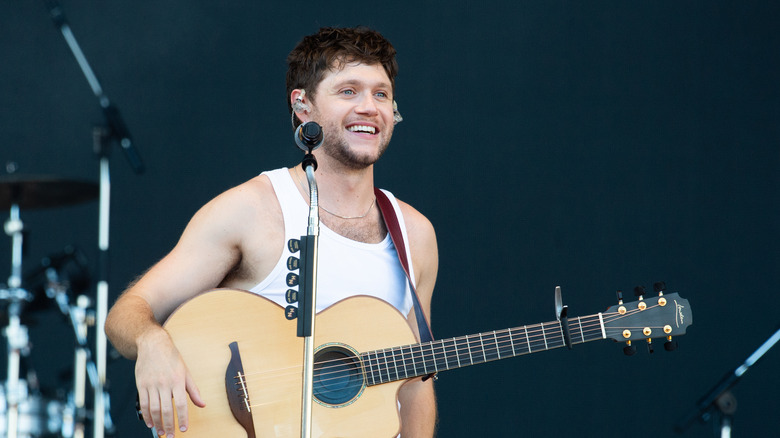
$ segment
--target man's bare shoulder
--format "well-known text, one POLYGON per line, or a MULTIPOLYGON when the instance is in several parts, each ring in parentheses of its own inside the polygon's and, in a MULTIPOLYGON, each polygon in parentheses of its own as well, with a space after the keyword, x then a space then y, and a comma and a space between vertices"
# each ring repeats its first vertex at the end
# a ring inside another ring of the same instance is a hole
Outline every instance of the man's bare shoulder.
POLYGON ((421 239, 425 241, 431 239, 435 239, 435 231, 433 225, 429 219, 411 205, 399 199, 396 199, 402 212, 408 233, 411 240, 416 240, 421 239))
POLYGON ((220 208, 229 207, 234 207, 238 208, 243 207, 260 207, 265 204, 276 200, 275 194, 270 179, 264 175, 259 175, 255 177, 229 189, 223 192, 210 201, 207 205, 212 204, 217 204, 220 208))
POLYGON ((222 226, 229 224, 233 226, 250 224, 263 219, 268 220, 280 211, 273 187, 269 179, 264 175, 260 175, 243 183, 224 191, 204 205, 193 218, 194 222, 207 221, 213 225, 222 226))

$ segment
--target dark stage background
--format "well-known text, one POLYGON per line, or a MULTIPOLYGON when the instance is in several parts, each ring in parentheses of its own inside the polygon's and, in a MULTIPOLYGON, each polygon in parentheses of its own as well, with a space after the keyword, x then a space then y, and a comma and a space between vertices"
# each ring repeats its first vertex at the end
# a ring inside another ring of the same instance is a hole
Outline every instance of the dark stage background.
MULTIPOLYGON (((780 320, 774 306, 780 275, 779 235, 780 128, 780 5, 776 2, 550 2, 389 2, 380 5, 315 2, 102 1, 62 1, 71 27, 109 97, 119 107, 149 170, 136 176, 117 149, 112 157, 111 300, 135 277, 171 249, 195 209, 214 196, 266 169, 296 164, 301 156, 292 143, 284 90, 285 56, 301 37, 324 25, 369 25, 383 32, 399 50, 397 97, 404 119, 376 172, 378 184, 420 209, 436 226, 440 249, 440 272, 433 304, 435 334, 444 337, 553 320, 553 287, 561 285, 572 316, 596 313, 615 303, 615 291, 662 280, 691 301, 695 321, 677 350, 624 356, 620 345, 604 341, 447 372, 437 382, 441 437, 508 436, 649 437, 673 436, 673 424, 724 374, 738 365, 774 332, 780 320)), ((40 174, 98 181, 98 163, 92 152, 91 129, 103 120, 96 99, 41 1, 7 0, 0 5, 0 163, 17 162, 23 175, 40 174)), ((31 270, 43 257, 71 244, 83 248, 94 274, 97 257, 97 201, 79 205, 21 212, 29 231, 25 266, 31 270)), ((733 392, 738 401, 734 436, 778 436, 780 350, 772 350, 749 371, 733 392)), ((74 339, 60 314, 51 308, 28 313, 33 349, 29 361, 49 391, 66 388, 74 339)), ((116 437, 146 436, 135 417, 132 362, 114 358, 108 367, 116 437)), ((10 272, 10 238, 1 237, 0 272, 10 272)), ((713 437, 709 425, 695 424, 684 437, 713 437)))

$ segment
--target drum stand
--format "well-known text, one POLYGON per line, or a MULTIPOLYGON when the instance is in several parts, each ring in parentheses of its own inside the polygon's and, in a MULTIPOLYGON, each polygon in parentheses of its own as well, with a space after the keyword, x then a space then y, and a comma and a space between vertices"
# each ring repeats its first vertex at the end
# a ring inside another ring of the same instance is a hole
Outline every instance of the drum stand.
POLYGON ((7 302, 8 325, 4 331, 8 347, 8 360, 6 385, 7 419, 6 430, 8 438, 16 438, 19 427, 19 404, 23 401, 19 375, 21 355, 29 352, 29 340, 27 328, 21 324, 21 311, 24 303, 31 301, 31 295, 25 290, 21 288, 22 280, 22 262, 23 224, 20 218, 20 212, 18 203, 11 204, 10 216, 4 227, 6 234, 12 237, 12 273, 8 281, 8 289, 0 289, 0 300, 7 302))
MULTIPOLYGON (((95 312, 89 309, 92 301, 87 295, 78 295, 75 306, 70 304, 66 288, 56 269, 51 267, 46 270, 47 285, 46 290, 47 296, 54 299, 60 310, 68 319, 74 331, 76 343, 74 355, 74 363, 73 388, 68 397, 68 401, 63 410, 62 438, 81 438, 85 436, 87 413, 86 400, 88 379, 91 388, 97 388, 99 383, 97 368, 88 345, 88 328, 95 325, 95 312)), ((105 419, 105 429, 114 430, 108 410, 106 410, 105 419)))

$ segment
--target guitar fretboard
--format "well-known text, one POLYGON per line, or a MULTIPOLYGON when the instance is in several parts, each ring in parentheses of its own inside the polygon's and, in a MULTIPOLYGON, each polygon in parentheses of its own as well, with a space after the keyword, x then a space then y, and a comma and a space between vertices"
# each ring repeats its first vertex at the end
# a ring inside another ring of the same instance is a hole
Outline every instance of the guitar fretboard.
MULTIPOLYGON (((556 321, 537 324, 431 341, 423 343, 365 352, 360 355, 365 370, 368 386, 376 385, 462 367, 558 348, 565 346, 564 331, 561 323, 556 321)), ((572 344, 578 344, 595 340, 604 339, 603 325, 599 315, 569 318, 569 330, 572 344)))

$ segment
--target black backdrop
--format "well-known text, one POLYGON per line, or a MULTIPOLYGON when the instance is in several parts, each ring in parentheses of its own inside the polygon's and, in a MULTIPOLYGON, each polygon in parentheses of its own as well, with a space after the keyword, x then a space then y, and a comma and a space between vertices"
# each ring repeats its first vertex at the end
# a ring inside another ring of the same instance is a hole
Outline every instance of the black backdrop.
MULTIPOLYGON (((773 291, 780 281, 779 229, 780 111, 779 5, 775 2, 450 2, 403 1, 377 5, 312 2, 62 2, 73 30, 108 95, 119 107, 149 168, 143 176, 134 175, 118 150, 111 157, 112 180, 110 282, 112 301, 127 283, 170 250, 193 212, 214 195, 267 169, 296 163, 300 155, 291 143, 284 88, 285 56, 300 38, 322 26, 367 24, 383 32, 397 47, 401 67, 396 96, 405 119, 376 171, 378 183, 421 210, 436 226, 440 249, 440 273, 433 304, 435 335, 446 337, 553 319, 553 287, 561 284, 572 315, 595 313, 614 303, 615 291, 662 280, 692 302, 694 323, 676 351, 624 357, 618 344, 600 342, 444 373, 439 380, 440 437, 513 436, 651 437, 672 436, 672 425, 725 373, 739 364, 774 331, 778 323, 773 291)), ((42 1, 7 0, 0 7, 0 163, 18 162, 21 174, 45 174, 97 181, 99 164, 92 154, 91 127, 102 120, 98 105, 67 46, 49 18, 42 1)), ((26 267, 72 243, 82 247, 93 265, 97 259, 97 201, 81 205, 21 212, 29 231, 26 267)), ((735 424, 736 436, 776 436, 780 355, 775 349, 747 373, 734 392, 739 403, 735 424)), ((57 311, 43 309, 27 315, 34 345, 29 361, 47 389, 62 388, 72 361, 72 335, 57 311)), ((134 394, 131 362, 118 358, 109 364, 112 411, 118 437, 145 436, 131 409, 134 394)), ((10 271, 10 239, 3 237, 7 251, 0 251, 0 272, 10 271)), ((709 426, 696 424, 685 436, 713 436, 709 426)))

